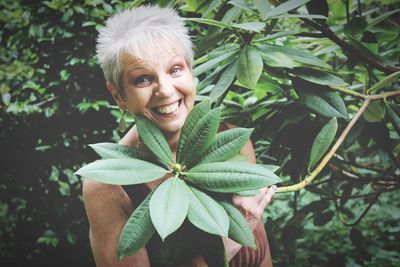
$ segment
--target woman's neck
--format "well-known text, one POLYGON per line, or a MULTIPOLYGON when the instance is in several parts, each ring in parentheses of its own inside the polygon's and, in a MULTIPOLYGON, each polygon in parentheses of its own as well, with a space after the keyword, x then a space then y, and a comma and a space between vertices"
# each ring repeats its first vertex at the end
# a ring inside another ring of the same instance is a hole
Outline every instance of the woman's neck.
POLYGON ((179 139, 181 130, 180 132, 180 130, 176 132, 163 132, 164 136, 165 137, 170 148, 173 154, 175 155, 177 151, 178 147, 179 139))

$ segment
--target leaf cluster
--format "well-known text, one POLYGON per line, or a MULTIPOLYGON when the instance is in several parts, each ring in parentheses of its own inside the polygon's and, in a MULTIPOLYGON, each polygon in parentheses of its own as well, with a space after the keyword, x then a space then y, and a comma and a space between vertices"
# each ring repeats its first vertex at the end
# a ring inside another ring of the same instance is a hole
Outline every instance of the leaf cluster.
MULTIPOLYGON (((116 144, 104 143, 90 145, 103 159, 91 163, 79 169, 76 174, 104 183, 120 185, 138 184, 151 182, 166 177, 143 201, 132 214, 123 228, 119 243, 119 257, 123 258, 136 252, 149 242, 155 232, 164 240, 179 229, 186 219, 195 226, 207 233, 218 236, 230 238, 245 246, 256 247, 253 234, 242 214, 230 202, 230 198, 226 193, 237 193, 266 187, 279 182, 279 178, 270 169, 260 165, 230 159, 238 154, 250 137, 252 129, 240 128, 230 129, 217 134, 220 123, 220 108, 211 109, 210 100, 205 100, 195 106, 188 116, 181 131, 175 163, 171 150, 160 129, 144 116, 135 115, 139 135, 156 160, 158 164, 145 160, 150 157, 140 150, 116 144), (214 193, 224 193, 219 195, 214 193)), ((216 239, 214 243, 209 245, 218 247, 221 240, 216 239)), ((222 246, 221 256, 224 255, 222 246)))

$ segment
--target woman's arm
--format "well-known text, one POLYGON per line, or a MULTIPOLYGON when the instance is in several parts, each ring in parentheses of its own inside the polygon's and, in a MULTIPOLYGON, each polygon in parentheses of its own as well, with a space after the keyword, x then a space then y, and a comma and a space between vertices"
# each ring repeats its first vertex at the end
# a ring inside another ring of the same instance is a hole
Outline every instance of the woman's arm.
POLYGON ((150 266, 146 250, 142 249, 136 253, 121 260, 118 259, 117 253, 119 236, 124 225, 133 209, 131 200, 120 186, 110 185, 99 183, 85 178, 83 185, 83 195, 84 203, 90 227, 90 242, 95 262, 98 267, 121 267, 150 266))
MULTIPOLYGON (((266 207, 272 200, 274 195, 277 187, 273 186, 269 188, 262 188, 259 195, 248 197, 241 197, 234 194, 232 198, 232 203, 241 211, 247 221, 249 225, 250 229, 254 231, 257 226, 262 220, 262 215, 266 207)), ((242 247, 243 246, 228 238, 224 238, 224 242, 228 258, 230 260, 237 254, 242 247)), ((241 150, 241 154, 248 155, 248 162, 252 163, 256 163, 256 159, 253 146, 251 141, 249 140, 241 150)), ((271 260, 269 248, 265 257, 270 259, 264 259, 264 262, 270 262, 271 260)), ((226 124, 230 128, 235 128, 237 127, 231 124, 226 124)), ((263 265, 261 266, 273 266, 271 265, 263 265)))

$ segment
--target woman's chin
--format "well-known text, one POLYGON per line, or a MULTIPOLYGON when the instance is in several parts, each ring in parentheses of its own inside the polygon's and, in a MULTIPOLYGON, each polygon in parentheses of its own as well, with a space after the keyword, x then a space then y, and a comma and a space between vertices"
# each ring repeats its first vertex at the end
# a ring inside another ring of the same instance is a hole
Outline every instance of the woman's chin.
POLYGON ((157 126, 164 132, 167 133, 173 133, 177 132, 181 130, 184 124, 184 121, 178 120, 176 121, 171 121, 157 126))

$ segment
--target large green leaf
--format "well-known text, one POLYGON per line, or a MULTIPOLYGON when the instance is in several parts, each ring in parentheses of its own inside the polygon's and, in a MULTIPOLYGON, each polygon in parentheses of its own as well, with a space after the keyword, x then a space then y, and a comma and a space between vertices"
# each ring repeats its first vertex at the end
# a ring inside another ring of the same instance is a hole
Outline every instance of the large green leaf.
POLYGON ((297 8, 305 4, 311 0, 289 0, 272 9, 268 12, 265 15, 265 17, 269 18, 277 16, 292 10, 297 8))
POLYGON ((239 153, 242 148, 246 143, 249 139, 253 129, 239 128, 233 128, 235 129, 230 129, 217 134, 216 138, 206 151, 202 155, 199 164, 201 164, 213 162, 224 161, 234 156, 239 153))
POLYGON ((152 191, 134 211, 129 218, 124 227, 120 235, 118 249, 118 256, 120 260, 125 257, 133 254, 146 245, 155 232, 155 229, 151 221, 149 206, 149 202, 151 198, 154 191, 152 191))
POLYGON ((265 187, 278 183, 280 181, 279 177, 269 170, 256 164, 244 162, 236 162, 229 161, 225 162, 221 162, 201 164, 196 166, 187 172, 187 180, 207 190, 217 192, 237 192, 265 187))
POLYGON ((338 87, 348 86, 348 84, 338 77, 326 72, 318 71, 313 69, 303 68, 298 68, 292 72, 296 75, 296 76, 313 83, 323 85, 338 87))
POLYGON ((363 114, 363 118, 367 121, 373 123, 378 122, 383 120, 385 116, 385 111, 381 105, 378 101, 373 101, 375 102, 370 103, 367 108, 363 114))
POLYGON ((225 92, 233 82, 234 81, 236 76, 237 70, 238 61, 236 60, 230 64, 225 70, 218 81, 213 88, 210 94, 211 102, 215 102, 218 98, 224 94, 225 92))
POLYGON ((235 196, 236 195, 243 197, 255 196, 260 194, 262 192, 258 189, 253 189, 255 190, 249 190, 237 192, 235 192, 235 196))
POLYGON ((258 81, 261 75, 263 68, 263 63, 260 52, 256 48, 252 47, 245 47, 241 52, 239 58, 237 73, 237 78, 240 83, 254 90, 254 88, 258 81))
POLYGON ((202 230, 209 233, 222 236, 228 236, 229 222, 228 216, 224 209, 212 198, 205 193, 191 186, 188 186, 189 205, 188 216, 187 216, 190 222, 197 227, 202 230))
POLYGON ((303 91, 305 92, 299 92, 301 98, 306 106, 307 106, 314 111, 322 115, 329 117, 334 117, 347 118, 347 111, 344 103, 342 99, 339 94, 333 91, 327 91, 316 93, 312 93, 303 91))
POLYGON ((133 158, 145 160, 149 159, 149 155, 148 155, 144 152, 141 150, 137 149, 124 145, 114 143, 105 142, 101 143, 97 143, 88 145, 99 155, 104 159, 119 158, 133 158))
POLYGON ((309 82, 299 78, 294 78, 292 81, 293 86, 297 89, 301 100, 305 105, 314 111, 322 115, 329 117, 336 117, 347 118, 348 114, 343 100, 337 92, 329 88, 329 87, 309 82))
POLYGON ((197 76, 215 67, 223 61, 234 55, 237 52, 235 51, 231 51, 223 54, 204 63, 194 68, 193 72, 195 76, 197 76))
MULTIPOLYGON (((312 65, 327 69, 331 68, 330 65, 325 62, 317 57, 314 56, 308 52, 286 46, 279 46, 263 44, 259 44, 258 46, 260 50, 263 54, 280 53, 281 53, 289 57, 293 60, 304 64, 312 65)), ((294 34, 297 32, 290 32, 287 34, 294 34)), ((265 40, 263 39, 265 38, 258 40, 259 41, 265 40)))
POLYGON ((332 118, 321 130, 316 137, 313 143, 311 150, 309 162, 308 167, 309 170, 312 170, 314 167, 329 148, 335 136, 338 126, 337 120, 336 118, 332 118))
POLYGON ((229 218, 229 238, 241 244, 252 248, 256 248, 256 245, 253 233, 248 224, 246 220, 241 213, 235 206, 230 203, 226 201, 219 201, 220 205, 224 208, 229 218))
POLYGON ((94 161, 79 169, 75 174, 83 176, 89 179, 108 184, 122 185, 137 184, 144 183, 156 180, 168 173, 166 169, 151 163, 142 160, 127 158, 119 158, 117 159, 107 159, 94 161))
POLYGON ((135 119, 137 126, 138 131, 140 136, 147 147, 153 152, 155 156, 159 158, 160 161, 168 165, 173 164, 172 153, 168 144, 165 138, 160 129, 149 120, 145 117, 140 115, 136 115, 135 119))
POLYGON ((176 156, 178 164, 182 162, 182 155, 186 142, 187 139, 194 130, 194 129, 196 125, 199 121, 202 118, 209 112, 211 107, 210 105, 210 101, 211 100, 207 99, 200 103, 194 106, 194 107, 186 119, 180 135, 178 146, 177 154, 176 156))
POLYGON ((267 53, 261 53, 261 57, 262 57, 264 63, 269 66, 274 67, 281 67, 290 68, 290 69, 296 66, 294 62, 290 57, 285 54, 280 52, 274 51, 275 52, 267 53))
POLYGON ((163 240, 169 235, 175 231, 180 227, 187 215, 189 205, 187 188, 184 182, 176 176, 166 180, 160 185, 156 189, 153 196, 150 201, 150 211, 151 219, 158 233, 163 240))
POLYGON ((210 111, 196 123, 186 140, 185 145, 182 151, 180 159, 181 161, 181 165, 186 165, 188 166, 198 158, 194 155, 198 155, 205 151, 212 142, 218 130, 220 119, 220 108, 217 108, 210 111))
POLYGON ((388 103, 384 103, 386 104, 386 107, 387 113, 392 124, 399 135, 400 135, 400 112, 397 112, 400 110, 400 106, 398 105, 388 103))

